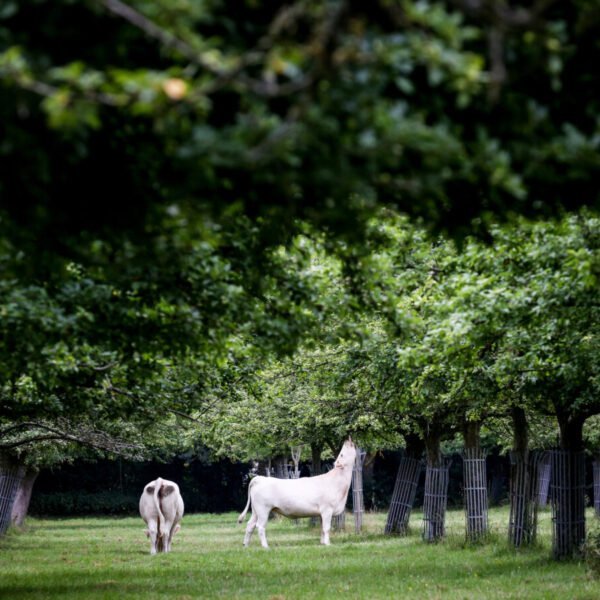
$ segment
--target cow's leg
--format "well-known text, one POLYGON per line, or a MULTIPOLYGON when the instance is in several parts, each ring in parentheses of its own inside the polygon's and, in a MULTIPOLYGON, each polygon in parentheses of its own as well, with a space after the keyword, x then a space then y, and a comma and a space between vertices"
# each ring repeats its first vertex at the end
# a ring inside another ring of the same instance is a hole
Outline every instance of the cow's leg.
POLYGON ((164 528, 162 536, 162 551, 166 553, 170 551, 170 540, 171 542, 173 523, 169 520, 165 520, 164 528))
POLYGON ((170 552, 171 550, 171 546, 173 537, 180 529, 180 524, 178 523, 171 528, 168 539, 167 550, 165 551, 170 552))
POLYGON ((330 532, 332 516, 332 511, 325 511, 321 513, 322 528, 321 537, 321 544, 330 545, 329 532, 330 532))
POLYGON ((257 520, 256 512, 253 512, 250 519, 247 524, 246 531, 243 544, 245 548, 249 545, 253 532, 256 526, 257 520))
POLYGON ((266 527, 270 513, 270 509, 265 510, 257 510, 257 527, 261 545, 265 548, 269 547, 267 542, 266 535, 266 527))
POLYGON ((148 536, 150 537, 151 545, 151 549, 150 551, 152 555, 156 554, 157 552, 158 525, 157 521, 151 518, 148 522, 148 536))

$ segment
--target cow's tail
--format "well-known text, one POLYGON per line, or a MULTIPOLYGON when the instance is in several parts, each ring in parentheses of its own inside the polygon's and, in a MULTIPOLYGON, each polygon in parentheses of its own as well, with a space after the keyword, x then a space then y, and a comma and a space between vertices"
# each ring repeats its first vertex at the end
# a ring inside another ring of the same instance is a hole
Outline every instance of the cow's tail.
POLYGON ((153 497, 155 506, 157 510, 159 517, 159 534, 162 536, 168 535, 165 524, 165 519, 161 509, 159 494, 161 492, 163 484, 163 480, 159 477, 156 481, 153 497))
POLYGON ((257 480, 254 477, 250 482, 248 488, 248 498, 246 506, 242 513, 239 515, 238 520, 238 524, 242 523, 248 511, 251 506, 251 491, 253 483, 257 480))

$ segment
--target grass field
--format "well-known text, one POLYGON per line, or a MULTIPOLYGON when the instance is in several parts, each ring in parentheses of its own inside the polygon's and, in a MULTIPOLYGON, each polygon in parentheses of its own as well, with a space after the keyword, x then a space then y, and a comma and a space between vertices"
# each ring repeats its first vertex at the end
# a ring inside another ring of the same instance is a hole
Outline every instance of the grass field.
MULTIPOLYGON (((505 536, 508 513, 505 508, 490 511, 491 537, 484 545, 464 545, 464 517, 462 511, 448 512, 448 539, 437 545, 424 544, 420 538, 420 513, 413 513, 411 536, 403 538, 382 536, 385 514, 365 514, 366 531, 359 536, 349 531, 333 533, 331 547, 320 547, 318 530, 309 528, 305 519, 298 525, 281 517, 270 522, 266 532, 272 548, 263 551, 255 534, 250 549, 242 548, 243 526, 236 525, 236 514, 185 516, 171 553, 150 556, 141 518, 30 519, 22 532, 12 531, 0 541, 0 598, 19 600, 33 598, 72 599, 95 598, 249 598, 278 600, 302 598, 429 599, 525 599, 600 600, 600 582, 587 577, 585 566, 579 562, 556 563, 550 559, 550 512, 542 512, 540 544, 535 548, 517 552, 507 547, 505 536)), ((349 514, 348 529, 353 522, 349 514)))

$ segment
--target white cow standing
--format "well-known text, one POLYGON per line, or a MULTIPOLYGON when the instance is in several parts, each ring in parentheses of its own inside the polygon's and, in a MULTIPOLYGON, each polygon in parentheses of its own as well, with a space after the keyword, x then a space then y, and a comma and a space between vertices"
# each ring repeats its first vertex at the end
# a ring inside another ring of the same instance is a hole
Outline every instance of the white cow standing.
POLYGON ((247 525, 243 546, 248 546, 255 527, 257 527, 262 547, 268 548, 265 530, 269 515, 271 511, 293 518, 320 516, 322 521, 321 544, 330 545, 329 534, 332 517, 344 511, 356 456, 356 448, 350 437, 344 444, 335 462, 334 468, 326 474, 298 479, 282 479, 260 476, 254 477, 249 484, 247 505, 238 518, 238 523, 242 523, 250 506, 252 507, 252 515, 247 525))
POLYGON ((151 538, 151 554, 170 551, 173 536, 180 528, 179 524, 184 512, 184 504, 177 483, 159 478, 146 485, 140 499, 139 506, 140 514, 147 525, 146 535, 151 538))

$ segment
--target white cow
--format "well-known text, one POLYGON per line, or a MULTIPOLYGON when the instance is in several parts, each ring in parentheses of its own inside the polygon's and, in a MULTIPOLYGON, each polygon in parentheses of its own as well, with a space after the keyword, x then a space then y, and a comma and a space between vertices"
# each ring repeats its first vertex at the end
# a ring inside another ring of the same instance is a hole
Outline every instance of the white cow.
POLYGON ((255 527, 257 527, 262 547, 268 548, 265 530, 269 515, 271 511, 293 518, 304 517, 321 516, 322 523, 321 544, 330 545, 329 534, 332 516, 340 514, 344 511, 356 455, 356 447, 349 438, 344 444, 335 462, 334 468, 326 474, 298 479, 282 479, 260 476, 254 477, 249 484, 247 505, 238 518, 238 523, 242 523, 250 506, 252 507, 252 515, 247 525, 243 546, 248 546, 255 527))
POLYGON ((184 505, 177 483, 159 478, 146 485, 140 499, 139 506, 140 514, 147 525, 146 535, 151 538, 151 554, 170 551, 173 536, 180 528, 179 524, 184 512, 184 505))

